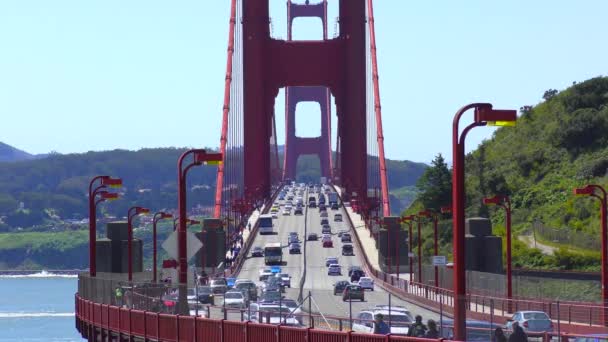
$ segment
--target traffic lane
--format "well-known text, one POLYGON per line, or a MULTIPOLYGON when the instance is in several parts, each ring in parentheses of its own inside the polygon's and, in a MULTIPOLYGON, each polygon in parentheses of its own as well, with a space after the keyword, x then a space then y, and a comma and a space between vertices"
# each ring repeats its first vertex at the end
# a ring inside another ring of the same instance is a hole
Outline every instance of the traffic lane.
MULTIPOLYGON (((353 244, 355 256, 341 256, 341 249, 342 243, 337 235, 340 230, 350 230, 347 221, 339 222, 333 222, 333 215, 339 212, 346 215, 343 209, 338 210, 328 210, 328 215, 332 228, 334 248, 323 248, 321 242, 309 242, 307 253, 307 275, 305 285, 305 295, 309 289, 322 314, 349 317, 351 307, 348 302, 343 302, 341 295, 333 295, 333 285, 340 280, 348 280, 348 266, 361 266, 361 251, 353 244), (326 258, 331 256, 337 257, 342 270, 342 276, 331 276, 327 274, 326 258)), ((373 291, 365 290, 365 302, 352 301, 352 310, 355 317, 362 309, 368 309, 376 305, 389 305, 389 293, 376 285, 373 291)), ((438 319, 438 314, 404 301, 391 294, 390 299, 391 305, 406 307, 413 315, 420 314, 425 319, 438 319)), ((315 225, 311 224, 308 229, 321 231, 320 224, 315 229, 315 225)))

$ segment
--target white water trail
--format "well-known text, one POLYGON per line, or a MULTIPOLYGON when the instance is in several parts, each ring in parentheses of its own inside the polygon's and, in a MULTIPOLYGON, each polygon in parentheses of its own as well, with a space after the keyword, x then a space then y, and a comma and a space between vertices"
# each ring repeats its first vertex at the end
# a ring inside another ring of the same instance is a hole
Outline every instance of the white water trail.
POLYGON ((43 271, 35 273, 29 274, 4 274, 0 275, 0 278, 76 278, 79 276, 75 274, 63 274, 51 273, 44 270, 43 271))

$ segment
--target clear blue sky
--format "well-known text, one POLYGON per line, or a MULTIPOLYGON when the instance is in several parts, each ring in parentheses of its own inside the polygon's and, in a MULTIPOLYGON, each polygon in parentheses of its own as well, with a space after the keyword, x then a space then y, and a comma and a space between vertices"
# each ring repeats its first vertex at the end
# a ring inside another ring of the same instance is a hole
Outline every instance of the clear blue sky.
MULTIPOLYGON (((21 0, 0 2, 0 140, 32 153, 44 153, 52 150, 63 153, 120 148, 129 149, 170 146, 218 146, 219 142, 228 28, 229 1, 93 0, 21 0)), ((423 1, 375 0, 377 39, 386 148, 388 158, 429 162, 438 151, 451 160, 451 122, 453 114, 460 106, 473 101, 488 101, 501 108, 517 108, 538 103, 547 88, 562 89, 578 81, 607 73, 608 53, 606 17, 608 2, 603 0, 587 1, 524 0, 504 1, 423 1)), ((274 35, 285 37, 285 0, 271 0, 274 35)), ((320 37, 319 23, 313 20, 303 20, 294 27, 296 38, 307 39, 320 37)), ((483 139, 491 136, 491 128, 476 129, 468 140, 468 151, 483 139)), ((299 134, 312 135, 320 129, 315 120, 300 120, 299 134)), ((329 32, 333 33, 338 0, 330 0, 331 7, 329 32)), ((283 138, 281 120, 277 125, 283 138)))

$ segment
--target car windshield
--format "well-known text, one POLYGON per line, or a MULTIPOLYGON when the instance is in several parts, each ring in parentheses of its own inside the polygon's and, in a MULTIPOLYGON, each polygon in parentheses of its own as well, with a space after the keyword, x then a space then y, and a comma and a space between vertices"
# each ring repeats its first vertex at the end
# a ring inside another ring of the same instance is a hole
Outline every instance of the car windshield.
POLYGON ((254 287, 256 286, 255 283, 251 282, 243 282, 236 285, 237 290, 238 289, 242 289, 247 288, 254 287))
POLYGON ((283 253, 282 252, 281 248, 266 248, 265 253, 266 256, 279 256, 283 253))
POLYGON ((528 312, 523 314, 525 320, 549 320, 549 318, 547 314, 542 312, 528 312))
POLYGON ((289 277, 289 274, 282 273, 281 272, 280 277, 287 278, 289 277))
POLYGON ((292 243, 291 246, 294 247, 299 248, 300 246, 300 244, 298 243, 292 243))
POLYGON ((209 287, 199 287, 198 290, 199 295, 202 294, 208 294, 212 292, 211 288, 209 287))
POLYGON ((277 291, 270 291, 272 292, 268 292, 264 293, 262 301, 277 301, 281 298, 281 294, 277 291))
POLYGON ((411 321, 407 315, 389 315, 384 315, 384 321, 388 323, 389 321, 393 324, 396 324, 411 323, 411 321))
POLYGON ((230 299, 242 299, 243 297, 242 293, 238 292, 228 292, 225 294, 225 298, 230 299))

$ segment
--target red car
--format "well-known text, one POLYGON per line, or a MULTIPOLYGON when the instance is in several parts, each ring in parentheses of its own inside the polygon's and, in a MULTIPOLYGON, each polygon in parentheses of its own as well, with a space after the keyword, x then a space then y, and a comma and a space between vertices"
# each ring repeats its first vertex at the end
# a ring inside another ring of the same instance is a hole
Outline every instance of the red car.
POLYGON ((327 239, 322 242, 323 247, 333 247, 333 241, 331 239, 327 239))

